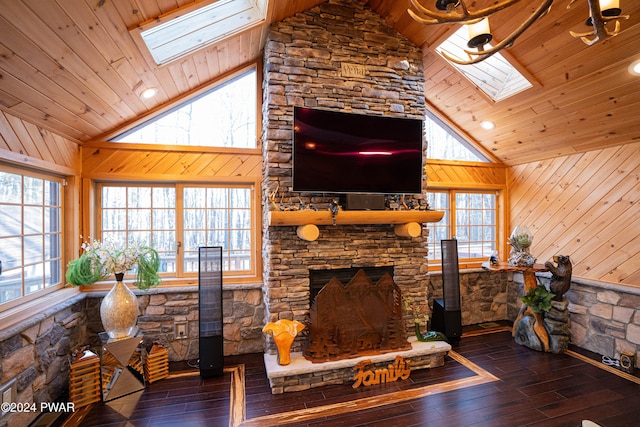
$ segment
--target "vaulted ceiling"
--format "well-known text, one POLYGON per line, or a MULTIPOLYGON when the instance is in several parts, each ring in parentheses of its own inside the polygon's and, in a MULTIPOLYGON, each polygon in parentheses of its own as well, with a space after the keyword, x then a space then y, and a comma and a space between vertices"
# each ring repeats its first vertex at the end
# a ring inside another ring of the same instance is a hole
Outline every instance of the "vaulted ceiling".
MULTIPOLYGON (((140 49, 129 32, 142 23, 159 17, 192 2, 182 0, 0 0, 0 109, 79 142, 103 139, 176 101, 202 90, 215 81, 260 58, 269 24, 320 4, 322 0, 270 0, 266 23, 164 66, 157 67, 147 52, 140 49), (146 87, 159 87, 159 94, 151 100, 140 99, 139 92, 146 87)), ((591 47, 571 37, 567 31, 586 31, 585 19, 588 15, 586 0, 564 0, 556 0, 550 12, 519 38, 508 54, 535 83, 533 88, 497 103, 491 101, 432 49, 456 28, 448 25, 422 26, 407 15, 410 0, 363 0, 391 26, 424 50, 425 96, 432 109, 499 161, 512 165, 622 144, 640 140, 640 78, 627 72, 630 62, 640 59, 640 1, 621 0, 621 8, 631 18, 622 22, 622 30, 618 36, 591 47), (495 122, 497 128, 487 131, 478 125, 483 119, 495 122)), ((528 16, 537 4, 537 0, 524 0, 492 19, 493 36, 499 41, 528 16)), ((494 2, 490 0, 476 0, 473 4, 479 7, 494 2)))

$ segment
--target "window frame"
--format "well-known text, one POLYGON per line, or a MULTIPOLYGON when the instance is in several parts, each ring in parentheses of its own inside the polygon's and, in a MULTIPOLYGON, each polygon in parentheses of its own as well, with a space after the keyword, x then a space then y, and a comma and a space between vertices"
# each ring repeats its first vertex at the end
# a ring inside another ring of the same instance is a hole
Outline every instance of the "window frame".
MULTIPOLYGON (((443 209, 437 207, 434 209, 446 211, 444 219, 437 223, 427 223, 430 237, 434 230, 443 220, 448 219, 446 226, 448 239, 454 238, 457 230, 457 211, 456 196, 459 194, 489 194, 495 197, 495 206, 495 250, 500 253, 502 249, 500 244, 501 228, 501 219, 503 218, 502 193, 502 189, 484 188, 480 189, 476 188, 434 188, 427 189, 427 194, 434 193, 447 194, 448 207, 443 209)), ((489 256, 479 258, 459 258, 459 266, 462 268, 479 268, 483 262, 488 261, 489 256)), ((431 256, 433 247, 439 244, 438 242, 431 243, 428 237, 428 242, 429 254, 427 255, 429 270, 441 270, 441 258, 437 258, 433 259, 431 256)))
MULTIPOLYGON (((65 230, 65 189, 66 181, 64 177, 56 174, 26 168, 14 167, 0 161, 0 170, 9 173, 32 178, 55 182, 59 183, 59 199, 58 203, 59 209, 59 229, 55 234, 59 235, 57 248, 59 267, 58 274, 59 279, 58 283, 47 286, 46 282, 43 283, 43 288, 28 294, 24 294, 25 288, 24 275, 21 276, 21 296, 4 302, 0 302, 0 312, 4 312, 18 307, 48 295, 65 287, 66 283, 65 276, 66 269, 65 256, 65 243, 66 239, 65 230)), ((22 208, 22 214, 21 223, 24 227, 24 198, 23 196, 20 205, 22 208)), ((42 262, 46 264, 44 245, 42 248, 42 262)), ((25 269, 24 260, 24 246, 22 246, 22 268, 25 269)), ((20 238, 24 239, 24 230, 21 230, 20 238)), ((43 219, 44 217, 44 209, 47 205, 43 202, 43 219)), ((48 234, 44 228, 41 235, 48 234)))
MULTIPOLYGON (((257 251, 258 243, 256 240, 254 231, 258 224, 256 214, 256 186, 247 184, 189 183, 178 183, 177 187, 184 191, 178 192, 177 197, 176 216, 176 224, 182 228, 184 242, 184 231, 183 226, 184 220, 183 216, 185 211, 183 197, 185 188, 224 188, 226 189, 239 188, 249 189, 250 193, 249 197, 250 201, 249 211, 250 209, 249 231, 252 236, 249 250, 251 257, 249 270, 241 270, 225 271, 223 268, 223 278, 228 277, 238 277, 255 276, 257 272, 256 268, 258 255, 257 251), (179 205, 182 209, 177 209, 179 205)), ((184 257, 181 262, 176 259, 177 271, 184 277, 197 277, 198 272, 184 272, 184 257)), ((226 259, 231 257, 232 248, 223 248, 223 266, 226 259)), ((185 250, 185 244, 181 245, 180 255, 184 256, 185 250)), ((232 230, 230 224, 228 230, 232 230)))
MULTIPOLYGON (((257 229, 258 217, 261 213, 259 196, 256 190, 259 186, 259 182, 251 181, 229 182, 225 181, 215 182, 189 181, 172 182, 166 181, 159 182, 155 181, 109 181, 101 180, 95 182, 95 191, 96 221, 94 226, 96 238, 102 239, 102 221, 103 217, 102 196, 102 190, 105 186, 114 187, 140 187, 163 188, 167 187, 174 188, 176 192, 175 197, 176 252, 175 263, 175 272, 160 273, 164 283, 181 285, 185 282, 191 284, 196 280, 199 272, 184 272, 184 238, 183 221, 184 209, 183 192, 185 187, 222 188, 247 188, 250 192, 250 228, 251 244, 249 250, 251 257, 249 270, 238 271, 223 271, 223 278, 232 283, 240 283, 253 282, 260 279, 261 269, 261 260, 258 250, 260 246, 260 234, 257 229)), ((223 256, 227 252, 223 247, 223 256)))

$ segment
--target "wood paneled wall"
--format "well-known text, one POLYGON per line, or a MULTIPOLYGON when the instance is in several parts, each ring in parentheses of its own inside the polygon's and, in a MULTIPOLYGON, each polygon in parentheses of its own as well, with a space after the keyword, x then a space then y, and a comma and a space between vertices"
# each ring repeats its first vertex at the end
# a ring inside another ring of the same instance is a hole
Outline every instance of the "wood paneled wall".
MULTIPOLYGON (((65 210, 63 227, 65 231, 65 236, 79 235, 79 215, 80 203, 78 182, 81 170, 80 155, 80 147, 76 142, 63 137, 41 127, 23 120, 5 112, 0 111, 0 161, 24 166, 40 171, 44 171, 65 177, 67 185, 64 186, 65 210)), ((76 257, 80 246, 75 238, 64 245, 64 257, 65 262, 76 257)))
POLYGON ((226 179, 230 181, 245 182, 259 181, 262 176, 262 157, 259 150, 204 149, 200 147, 168 147, 160 146, 152 148, 135 144, 99 143, 89 143, 82 147, 82 165, 83 177, 99 180, 132 179, 180 181, 205 181, 213 177, 226 179))
POLYGON ((25 121, 8 113, 0 111, 0 159, 15 163, 26 165, 65 175, 77 175, 80 171, 80 151, 77 143, 60 136, 41 127, 25 121))
POLYGON ((569 255, 573 263, 573 275, 589 279, 636 286, 640 286, 640 207, 638 199, 640 192, 640 141, 621 146, 608 148, 516 166, 509 169, 508 187, 510 191, 511 229, 517 225, 526 225, 533 231, 534 238, 531 250, 540 262, 544 262, 556 255, 569 255))
POLYGON ((493 163, 467 162, 445 161, 428 159, 426 164, 427 180, 428 187, 483 189, 489 188, 494 189, 500 189, 506 187, 506 166, 493 163))

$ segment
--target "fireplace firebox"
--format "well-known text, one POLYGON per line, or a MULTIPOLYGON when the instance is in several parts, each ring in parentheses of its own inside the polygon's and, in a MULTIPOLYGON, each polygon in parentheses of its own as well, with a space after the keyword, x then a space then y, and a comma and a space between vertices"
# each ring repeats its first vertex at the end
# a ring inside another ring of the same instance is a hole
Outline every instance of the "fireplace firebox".
POLYGON ((309 340, 304 353, 305 358, 313 362, 323 362, 410 349, 402 312, 402 298, 401 291, 388 270, 376 271, 376 275, 383 275, 374 283, 365 270, 361 269, 345 284, 334 275, 316 295, 310 310, 309 340))
POLYGON ((355 276, 358 271, 363 270, 372 282, 375 283, 383 277, 385 273, 393 277, 394 273, 394 269, 393 266, 382 266, 378 267, 359 267, 317 270, 309 270, 310 307, 312 306, 319 291, 333 278, 338 279, 341 283, 346 284, 355 276))

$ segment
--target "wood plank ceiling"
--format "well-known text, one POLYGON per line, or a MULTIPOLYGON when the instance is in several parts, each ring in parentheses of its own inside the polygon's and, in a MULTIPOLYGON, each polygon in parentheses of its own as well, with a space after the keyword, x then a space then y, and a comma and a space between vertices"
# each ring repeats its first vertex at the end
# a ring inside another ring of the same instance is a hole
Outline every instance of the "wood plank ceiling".
MULTIPOLYGON (((155 66, 146 52, 140 51, 127 29, 191 3, 185 0, 0 0, 0 109, 78 142, 102 140, 179 99, 201 90, 225 75, 260 58, 269 24, 320 4, 322 0, 270 1, 267 21, 262 25, 162 67, 155 66), (145 87, 157 87, 161 91, 153 100, 142 100, 138 95, 145 87)), ((409 0, 363 0, 398 31, 423 48, 426 80, 425 95, 431 107, 500 161, 512 165, 629 143, 640 139, 640 77, 634 77, 626 71, 630 63, 640 58, 640 1, 621 0, 622 11, 632 16, 622 23, 622 31, 617 37, 590 47, 569 35, 567 30, 583 31, 588 12, 585 0, 578 0, 568 9, 569 0, 556 0, 549 14, 529 29, 508 52, 537 82, 533 89, 494 104, 432 50, 455 27, 447 26, 421 26, 407 15, 409 0), (480 120, 493 120, 498 127, 487 132, 479 127, 480 120)), ((499 40, 525 18, 538 1, 524 1, 492 20, 493 35, 499 40)), ((479 7, 492 0, 477 0, 479 7)))

